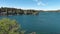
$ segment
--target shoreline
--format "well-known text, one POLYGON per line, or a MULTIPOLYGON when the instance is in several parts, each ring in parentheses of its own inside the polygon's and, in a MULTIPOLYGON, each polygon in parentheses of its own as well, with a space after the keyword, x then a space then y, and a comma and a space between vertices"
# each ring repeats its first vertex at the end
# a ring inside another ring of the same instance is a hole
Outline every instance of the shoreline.
POLYGON ((60 12, 60 10, 50 10, 46 11, 42 10, 31 10, 33 9, 29 10, 26 10, 14 8, 2 7, 0 9, 0 16, 4 16, 13 15, 36 15, 40 13, 38 12, 60 12))

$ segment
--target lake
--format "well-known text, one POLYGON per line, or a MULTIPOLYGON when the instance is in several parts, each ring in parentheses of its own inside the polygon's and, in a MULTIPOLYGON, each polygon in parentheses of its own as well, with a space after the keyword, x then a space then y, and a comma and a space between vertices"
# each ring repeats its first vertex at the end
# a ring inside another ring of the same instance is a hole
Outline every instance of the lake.
MULTIPOLYGON (((17 20, 18 23, 20 23, 23 29, 29 32, 37 32, 41 33, 39 32, 48 33, 52 33, 57 34, 55 33, 60 33, 60 12, 41 12, 37 15, 21 15, 9 16, 7 17, 9 18, 17 20)), ((5 16, 0 16, 0 18, 3 18, 7 16, 5 16)))

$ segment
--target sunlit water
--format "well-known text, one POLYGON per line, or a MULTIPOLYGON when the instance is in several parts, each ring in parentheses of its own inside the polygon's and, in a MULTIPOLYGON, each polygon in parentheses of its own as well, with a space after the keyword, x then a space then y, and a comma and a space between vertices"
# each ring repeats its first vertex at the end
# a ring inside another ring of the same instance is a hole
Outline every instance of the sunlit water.
MULTIPOLYGON (((17 23, 20 23, 23 29, 27 31, 28 32, 35 32, 33 31, 37 32, 50 33, 51 34, 52 33, 56 34, 54 33, 60 33, 60 12, 41 12, 37 15, 22 15, 18 16, 20 15, 16 16, 8 16, 8 18, 15 19, 19 22, 17 23)), ((5 16, 1 16, 0 18, 3 18, 7 16, 5 16)))

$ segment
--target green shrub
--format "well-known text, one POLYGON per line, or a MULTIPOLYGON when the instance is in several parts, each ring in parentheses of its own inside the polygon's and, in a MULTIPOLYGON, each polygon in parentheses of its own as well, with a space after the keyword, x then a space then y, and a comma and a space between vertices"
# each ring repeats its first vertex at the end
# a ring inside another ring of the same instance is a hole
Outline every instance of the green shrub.
POLYGON ((6 18, 2 18, 4 19, 0 19, 0 34, 19 34, 20 33, 19 30, 21 29, 20 25, 15 21, 17 20, 13 20, 6 18))

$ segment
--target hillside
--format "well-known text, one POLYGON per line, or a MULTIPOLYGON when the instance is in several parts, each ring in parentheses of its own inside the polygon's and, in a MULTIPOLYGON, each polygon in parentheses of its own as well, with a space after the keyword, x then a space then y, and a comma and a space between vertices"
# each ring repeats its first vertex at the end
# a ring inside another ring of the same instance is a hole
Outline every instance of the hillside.
MULTIPOLYGON (((2 7, 0 9, 0 16, 4 16, 8 15, 6 16, 11 15, 35 15, 40 14, 38 13, 42 11, 45 12, 44 10, 33 10, 29 9, 31 10, 26 10, 14 8, 2 7)), ((60 10, 48 10, 48 12, 55 12, 53 11, 57 12, 60 12, 60 10)))

